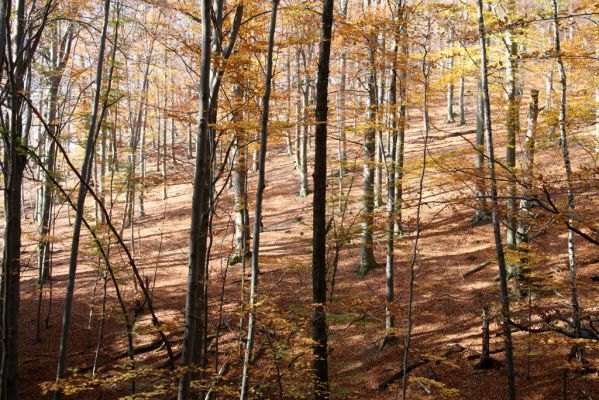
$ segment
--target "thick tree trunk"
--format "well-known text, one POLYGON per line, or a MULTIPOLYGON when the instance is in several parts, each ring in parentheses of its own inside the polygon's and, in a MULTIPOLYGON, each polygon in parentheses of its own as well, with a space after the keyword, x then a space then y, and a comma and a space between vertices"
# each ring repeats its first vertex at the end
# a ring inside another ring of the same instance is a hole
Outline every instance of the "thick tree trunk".
POLYGON ((374 205, 374 193, 373 182, 374 174, 376 123, 376 89, 375 66, 375 49, 371 44, 369 52, 369 59, 370 63, 368 77, 368 100, 367 104, 368 126, 364 131, 364 158, 363 181, 363 193, 362 198, 363 204, 362 213, 359 275, 364 275, 371 269, 378 266, 374 256, 373 241, 374 205))
POLYGON ((488 81, 487 52, 487 47, 483 11, 483 0, 477 0, 478 16, 478 28, 480 37, 481 55, 481 80, 483 96, 483 105, 486 135, 486 142, 489 172, 489 181, 492 206, 492 220, 496 250, 499 269, 502 313, 502 321, 504 337, 506 375, 508 388, 507 392, 509 400, 516 400, 516 390, 513 360, 513 349, 510 322, 510 311, 509 292, 507 284, 507 275, 504 252, 501 236, 501 230, 498 209, 499 208, 498 201, 497 184, 495 172, 495 163, 493 142, 490 97, 488 81))
POLYGON ((202 0, 200 4, 201 8, 202 32, 202 44, 200 78, 200 101, 198 131, 196 143, 196 161, 193 190, 191 224, 189 244, 190 248, 188 276, 185 312, 185 326, 183 343, 181 353, 181 365, 183 372, 179 381, 178 400, 187 400, 190 396, 191 369, 205 367, 205 345, 206 329, 205 312, 207 305, 207 293, 205 289, 207 276, 207 249, 210 191, 211 182, 210 131, 209 125, 210 113, 211 35, 210 0, 202 0))
POLYGON ((240 399, 245 400, 248 398, 249 385, 249 377, 250 359, 252 354, 255 328, 257 287, 258 283, 259 265, 260 235, 261 231, 263 194, 265 186, 265 174, 270 100, 272 82, 274 45, 277 15, 279 0, 272 0, 272 7, 269 30, 267 61, 265 83, 265 90, 262 102, 262 109, 259 158, 259 173, 257 185, 253 234, 253 240, 251 266, 252 273, 251 276, 249 307, 248 330, 243 366, 240 399))
MULTIPOLYGON (((16 17, 16 34, 14 39, 6 35, 7 23, 12 19, 10 2, 2 2, 2 42, 6 40, 14 40, 15 51, 14 56, 5 48, 5 42, 0 49, 4 53, 2 59, 7 56, 14 66, 13 71, 7 71, 7 89, 10 94, 8 102, 11 114, 2 120, 10 126, 1 126, 2 140, 5 146, 2 167, 4 182, 4 224, 1 285, 2 313, 1 330, 2 346, 0 354, 0 400, 19 399, 19 359, 18 355, 19 343, 20 276, 21 270, 21 233, 23 172, 26 164, 25 152, 22 147, 24 142, 23 115, 23 101, 21 97, 25 87, 24 79, 28 63, 25 59, 26 33, 27 18, 25 0, 19 0, 17 4, 16 17)), ((0 65, 0 70, 4 71, 4 65, 0 65)))

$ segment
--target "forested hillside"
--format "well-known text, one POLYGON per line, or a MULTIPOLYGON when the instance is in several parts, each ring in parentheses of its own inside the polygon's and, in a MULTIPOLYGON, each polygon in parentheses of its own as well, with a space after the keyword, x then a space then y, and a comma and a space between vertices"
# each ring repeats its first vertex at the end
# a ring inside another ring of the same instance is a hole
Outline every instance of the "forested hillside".
POLYGON ((589 0, 4 0, 0 1, 0 187, 2 191, 0 303, 0 400, 25 399, 528 399, 591 400, 599 397, 599 3, 589 0))

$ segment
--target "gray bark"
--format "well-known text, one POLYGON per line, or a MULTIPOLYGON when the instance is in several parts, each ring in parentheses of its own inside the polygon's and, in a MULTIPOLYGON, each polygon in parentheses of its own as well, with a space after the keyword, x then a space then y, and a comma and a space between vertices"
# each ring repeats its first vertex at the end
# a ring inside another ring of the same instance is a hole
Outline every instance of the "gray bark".
MULTIPOLYGON (((374 256, 373 241, 374 205, 374 191, 373 182, 374 174, 376 123, 377 113, 376 106, 377 100, 376 71, 375 55, 376 49, 373 43, 369 43, 369 63, 367 79, 368 85, 368 98, 367 105, 368 125, 364 131, 364 156, 363 179, 363 190, 362 199, 363 205, 362 212, 360 255, 359 274, 364 275, 371 269, 378 266, 374 256)), ((370 42, 377 39, 366 39, 370 42)))
POLYGON ((481 81, 483 97, 484 122, 486 134, 486 142, 489 173, 489 186, 492 205, 492 220, 497 258, 499 269, 502 316, 501 321, 503 328, 505 352, 505 362, 508 391, 507 392, 509 400, 516 400, 516 390, 514 372, 512 339, 510 323, 511 316, 510 311, 509 291, 507 284, 507 275, 504 252, 501 236, 501 230, 498 210, 499 206, 498 204, 497 183, 495 171, 495 163, 492 128, 490 97, 488 79, 487 54, 487 47, 483 11, 483 0, 477 0, 478 18, 478 29, 480 37, 481 57, 481 81))
POLYGON ((244 356, 240 396, 240 400, 244 400, 248 399, 250 358, 252 354, 254 337, 255 323, 255 313, 259 268, 260 235, 261 231, 263 194, 265 186, 265 175, 269 114, 270 98, 272 82, 274 45, 277 14, 279 0, 272 0, 272 8, 270 21, 269 32, 265 86, 265 90, 262 102, 262 109, 259 158, 259 172, 256 195, 251 266, 252 273, 251 275, 249 307, 248 330, 246 346, 244 356))
POLYGON ((181 365, 183 372, 179 381, 178 400, 187 400, 190 395, 191 367, 205 367, 205 347, 206 329, 205 312, 207 305, 206 281, 207 277, 207 247, 210 193, 211 181, 210 132, 209 126, 210 112, 211 38, 210 0, 200 1, 202 28, 200 82, 200 97, 198 129, 196 144, 196 160, 192 201, 191 226, 189 240, 190 250, 185 312, 185 328, 181 356, 181 365))
MULTIPOLYGON (((506 69, 507 114, 506 117, 507 141, 506 156, 506 165, 509 171, 513 174, 516 163, 516 141, 519 131, 519 115, 520 97, 518 91, 518 45, 515 34, 512 30, 508 30, 505 40, 507 48, 506 69)), ((516 249, 516 244, 517 219, 516 216, 516 184, 512 175, 508 188, 507 213, 507 245, 508 249, 516 249)), ((512 18, 516 10, 516 5, 515 0, 509 0, 507 6, 508 18, 512 18)))
POLYGON ((558 66, 561 94, 560 104, 559 123, 560 143, 566 178, 567 194, 568 221, 567 246, 568 261, 567 263, 569 271, 568 281, 571 291, 570 295, 572 319, 577 336, 579 336, 581 327, 580 316, 580 309, 577 292, 577 284, 576 282, 577 272, 574 241, 574 231, 570 228, 574 222, 572 216, 575 206, 575 200, 572 185, 572 170, 567 137, 567 78, 562 56, 561 49, 559 17, 557 0, 552 0, 553 10, 554 50, 558 66))
MULTIPOLYGON (((95 93, 83 164, 81 170, 81 180, 79 184, 79 188, 70 257, 61 336, 56 378, 57 383, 63 376, 65 367, 73 303, 74 288, 78 263, 80 236, 84 213, 85 201, 87 195, 93 161, 93 157, 99 123, 101 123, 103 113, 100 112, 100 102, 102 95, 102 87, 104 60, 110 13, 111 0, 104 0, 104 15, 95 80, 95 93)), ((116 41, 118 33, 118 24, 115 29, 112 58, 116 52, 116 41)), ((62 391, 58 390, 54 394, 54 400, 59 399, 62 391)))

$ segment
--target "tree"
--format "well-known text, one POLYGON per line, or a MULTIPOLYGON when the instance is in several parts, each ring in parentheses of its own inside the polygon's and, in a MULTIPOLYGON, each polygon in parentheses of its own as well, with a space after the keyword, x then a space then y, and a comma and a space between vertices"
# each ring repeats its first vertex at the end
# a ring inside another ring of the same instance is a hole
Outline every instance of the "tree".
MULTIPOLYGON (((367 92, 368 92, 367 103, 368 126, 364 130, 364 158, 362 199, 363 205, 362 214, 360 255, 359 274, 364 275, 371 269, 378 266, 374 256, 373 240, 374 208, 374 185, 373 181, 374 175, 376 123, 377 109, 376 62, 376 37, 370 31, 366 39, 368 50, 368 57, 367 92)), ((371 4, 371 0, 367 0, 367 4, 370 8, 371 4)))
POLYGON ((252 353, 253 347, 255 323, 255 313, 259 268, 260 238, 262 218, 262 210, 263 194, 265 186, 265 174, 268 130, 270 101, 273 70, 273 60, 277 13, 279 4, 279 0, 272 0, 271 15, 270 19, 267 54, 267 64, 265 74, 265 85, 264 94, 262 100, 262 109, 260 139, 259 168, 258 186, 256 192, 256 200, 254 222, 251 267, 251 275, 248 326, 248 331, 244 357, 241 387, 240 400, 248 399, 250 358, 252 353))
POLYGON ((200 97, 198 129, 196 143, 196 159, 192 205, 191 225, 189 241, 190 250, 185 312, 185 327, 184 338, 181 353, 181 365, 184 369, 179 382, 178 400, 187 400, 190 396, 191 368, 196 367, 203 368, 205 361, 206 331, 205 310, 207 306, 206 276, 207 268, 207 244, 211 175, 210 171, 211 161, 209 150, 210 146, 210 132, 209 128, 210 106, 211 31, 210 0, 200 1, 202 28, 200 83, 200 97))
POLYGON ((486 33, 483 10, 483 0, 477 0, 478 18, 478 32, 480 37, 481 57, 481 80, 483 99, 483 105, 486 143, 489 174, 489 186, 492 208, 492 222, 499 270, 502 312, 502 321, 504 338, 505 356, 505 362, 508 390, 508 398, 511 400, 516 400, 516 391, 513 360, 513 349, 510 322, 511 317, 510 310, 509 293, 507 283, 507 275, 504 252, 501 236, 500 220, 499 222, 497 183, 495 169, 495 162, 491 113, 488 77, 486 33))
POLYGON ((1 329, 2 341, 0 371, 0 399, 19 399, 19 333, 20 285, 21 263, 22 206, 21 202, 23 179, 23 174, 27 161, 28 124, 23 124, 26 104, 23 98, 25 91, 26 74, 31 74, 31 66, 42 34, 47 22, 52 2, 48 1, 42 6, 28 10, 25 0, 18 0, 14 11, 11 2, 2 2, 0 9, 1 14, 0 33, 0 71, 4 72, 6 64, 6 89, 2 95, 1 103, 6 105, 8 113, 0 113, 0 128, 4 149, 4 158, 2 164, 4 183, 4 243, 2 259, 2 276, 0 289, 1 307, 1 329), (39 20, 34 21, 31 12, 39 13, 39 20))
POLYGON ((323 4, 321 36, 318 65, 318 73, 316 91, 316 121, 315 144, 313 217, 312 284, 313 288, 312 305, 312 316, 313 364, 314 378, 313 399, 329 399, 329 391, 327 357, 327 329, 325 305, 326 301, 327 264, 326 257, 326 197, 327 175, 327 132, 328 110, 328 87, 333 18, 333 0, 324 0, 323 4))
MULTIPOLYGON (((73 229, 73 236, 70 253, 68 277, 63 316, 61 336, 56 378, 57 383, 63 376, 65 367, 73 304, 73 296, 79 252, 80 237, 86 198, 91 177, 93 158, 99 125, 101 124, 104 115, 105 101, 101 106, 104 62, 109 23, 111 0, 105 0, 104 5, 103 24, 99 47, 95 81, 95 91, 85 151, 85 155, 81 169, 81 180, 79 184, 75 221, 73 229)), ((118 28, 118 23, 115 27, 112 55, 113 61, 116 51, 118 28)), ((61 393, 58 389, 53 396, 55 400, 61 397, 61 393)), ((115 66, 113 62, 111 68, 115 66)))

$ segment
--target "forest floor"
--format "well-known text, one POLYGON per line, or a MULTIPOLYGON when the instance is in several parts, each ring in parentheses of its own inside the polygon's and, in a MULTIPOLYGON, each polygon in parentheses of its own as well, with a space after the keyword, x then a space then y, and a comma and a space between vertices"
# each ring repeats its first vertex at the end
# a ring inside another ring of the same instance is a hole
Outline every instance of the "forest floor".
MULTIPOLYGON (((441 113, 433 115, 434 128, 430 138, 415 275, 412 339, 409 362, 425 356, 432 360, 410 373, 408 399, 505 399, 506 378, 502 366, 485 371, 474 368, 481 348, 481 306, 489 306, 491 317, 491 350, 503 348, 501 329, 496 320, 500 313, 496 264, 465 278, 463 273, 495 257, 491 224, 472 224, 473 179, 468 172, 455 173, 460 165, 470 169, 474 155, 468 140, 474 141, 472 121, 464 127, 444 123, 441 113)), ((257 358, 251 376, 258 398, 304 398, 309 387, 311 276, 311 196, 298 198, 299 178, 281 140, 273 140, 268 159, 260 265, 257 358)), ((357 275, 359 246, 357 215, 361 193, 361 164, 345 179, 344 188, 353 187, 343 228, 357 234, 341 248, 332 303, 327 307, 330 336, 329 369, 333 399, 393 399, 401 397, 400 380, 384 391, 377 386, 401 369, 408 300, 409 270, 416 231, 415 213, 423 144, 419 115, 412 114, 407 135, 404 222, 404 234, 398 241, 395 258, 397 300, 393 305, 399 343, 379 348, 384 334, 385 276, 383 267, 372 270, 363 278, 357 275)), ((146 217, 137 220, 132 231, 126 230, 125 238, 135 237, 133 252, 152 290, 155 309, 177 352, 183 328, 193 165, 181 151, 179 163, 170 169, 168 199, 163 200, 160 183, 145 194, 146 217)), ((46 285, 41 314, 40 342, 36 342, 36 320, 39 289, 35 284, 35 224, 26 225, 25 258, 32 260, 23 273, 21 313, 21 373, 23 399, 45 399, 41 384, 54 381, 71 234, 65 205, 61 208, 55 239, 51 309, 46 285)), ((238 387, 240 366, 239 332, 241 284, 250 281, 240 265, 226 266, 232 239, 232 194, 225 189, 215 216, 210 269, 210 334, 220 334, 210 344, 210 361, 229 362, 231 367, 224 373, 223 398, 235 398, 225 390, 238 387)), ((571 399, 598 398, 599 380, 596 374, 582 375, 575 361, 567 361, 573 340, 554 333, 530 334, 514 333, 516 374, 519 399, 562 399, 564 383, 571 399)), ((538 285, 530 309, 528 298, 513 301, 514 318, 525 322, 530 310, 533 316, 557 308, 567 311, 566 258, 565 226, 555 222, 534 240, 532 266, 538 285)), ((91 250, 89 235, 85 235, 77 279, 68 368, 90 366, 93 360, 101 311, 102 281, 97 279, 98 255, 91 250)), ((121 313, 109 281, 106 328, 101 347, 101 368, 94 382, 86 371, 70 381, 82 390, 72 398, 112 399, 127 394, 127 386, 115 372, 118 363, 110 358, 127 349, 121 313)), ((583 310, 599 313, 597 284, 590 279, 599 272, 596 247, 576 237, 579 273, 577 282, 583 310)), ((164 393, 157 398, 173 398, 175 380, 169 375, 164 348, 138 355, 141 364, 149 367, 138 380, 138 391, 164 393)), ((129 308, 135 304, 135 293, 123 253, 115 245, 112 256, 129 308)), ((156 340, 146 307, 139 316, 135 328, 135 346, 156 340)), ((385 205, 376 211, 376 259, 383 266, 385 255, 385 205)), ((554 151, 539 154, 538 161, 546 175, 561 168, 554 151)), ((599 346, 588 343, 586 357, 596 368, 599 363, 599 346)), ((339 193, 334 162, 329 165, 332 193, 339 193)), ((330 160, 335 160, 337 143, 330 140, 330 160)), ((350 157, 362 158, 360 148, 351 146, 350 157)), ((249 188, 255 188, 255 174, 250 177, 249 188)), ((333 198, 328 210, 338 212, 333 198)), ((492 356, 503 362, 503 352, 492 356)), ((25 213, 30 221, 32 208, 25 213)))

